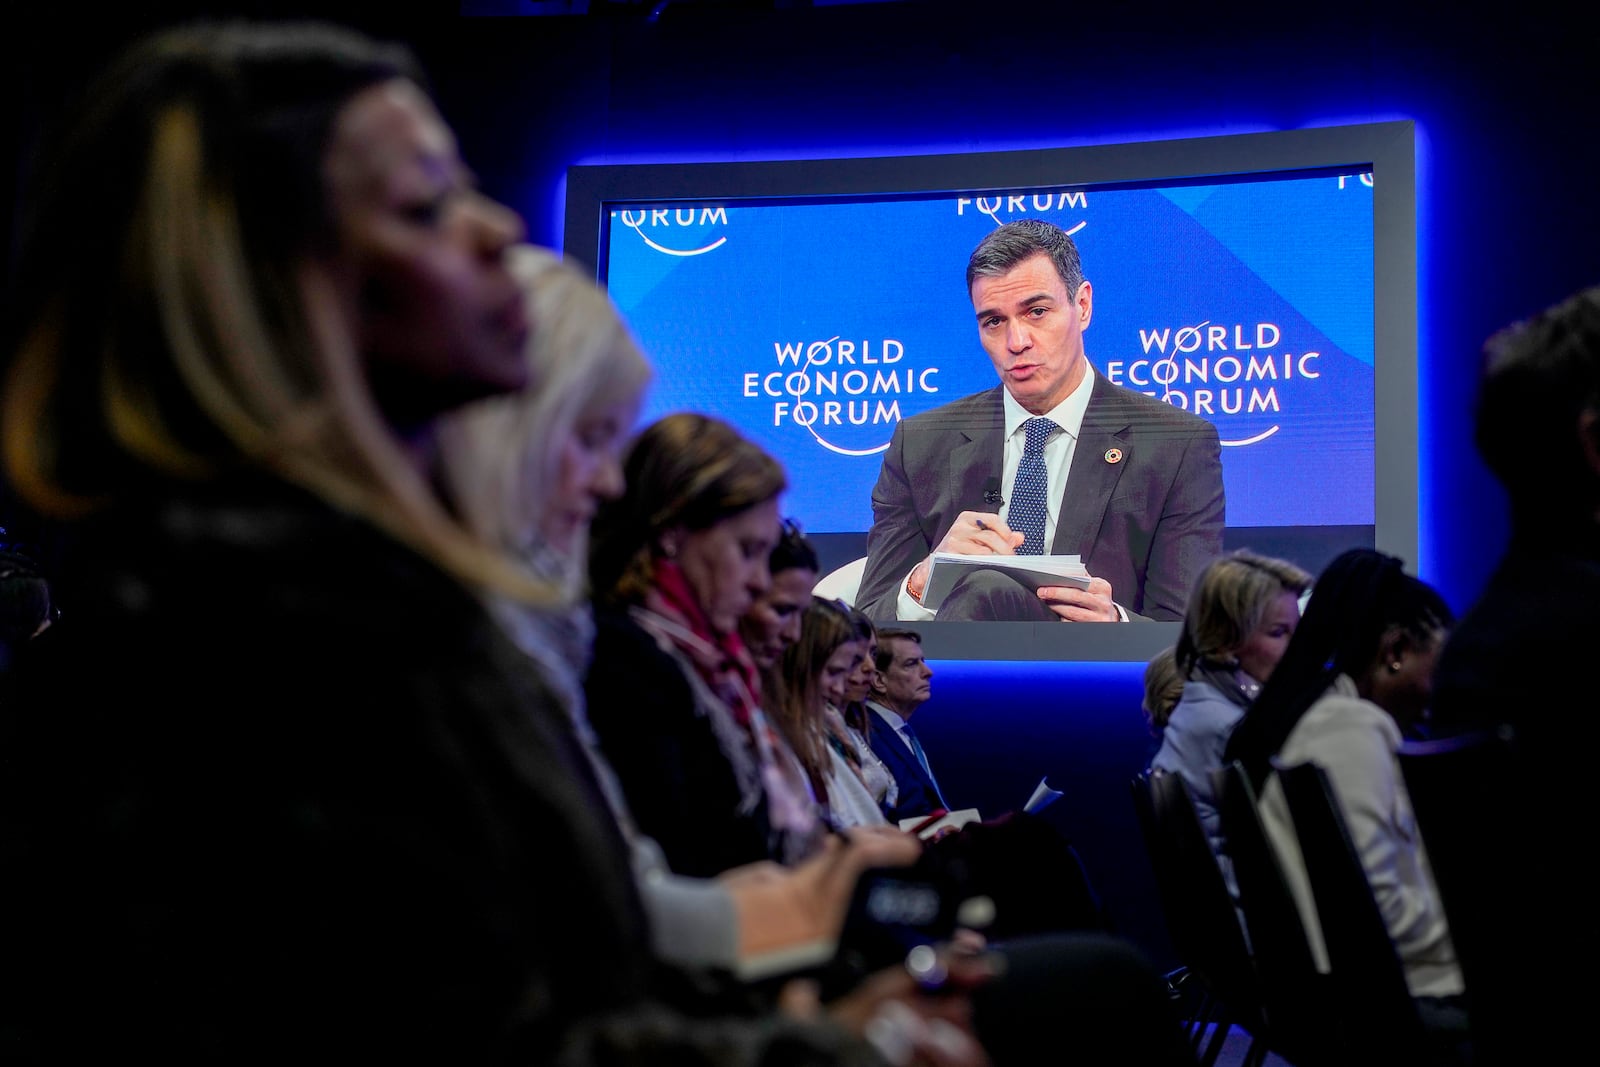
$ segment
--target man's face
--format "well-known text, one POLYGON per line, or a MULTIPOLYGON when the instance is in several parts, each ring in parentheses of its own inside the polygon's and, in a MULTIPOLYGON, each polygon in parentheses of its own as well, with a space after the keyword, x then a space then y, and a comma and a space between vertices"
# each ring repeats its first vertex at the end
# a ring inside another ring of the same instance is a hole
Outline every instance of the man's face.
POLYGON ((887 669, 877 674, 874 685, 878 700, 905 718, 909 718, 913 711, 930 698, 932 670, 925 661, 920 643, 906 638, 889 638, 885 643, 892 656, 887 669))
POLYGON ((1089 326, 1092 310, 1092 289, 1086 281, 1071 295, 1048 257, 1042 253, 1026 259, 1001 276, 974 278, 971 295, 981 342, 1008 393, 1034 415, 1045 414, 1066 398, 1083 380, 1085 361, 1082 333, 1089 326))

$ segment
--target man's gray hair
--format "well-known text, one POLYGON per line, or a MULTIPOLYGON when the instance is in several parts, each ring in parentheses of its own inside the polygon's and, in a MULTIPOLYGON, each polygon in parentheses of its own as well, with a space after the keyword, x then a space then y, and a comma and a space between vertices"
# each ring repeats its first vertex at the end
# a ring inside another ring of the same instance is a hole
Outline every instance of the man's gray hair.
POLYGON ((972 253, 967 267, 966 280, 969 294, 976 277, 995 277, 1005 274, 1027 259, 1042 254, 1048 257, 1065 285, 1069 299, 1075 297, 1084 280, 1079 254, 1074 241, 1067 233, 1051 223, 1038 219, 1025 219, 1002 225, 984 238, 972 253))

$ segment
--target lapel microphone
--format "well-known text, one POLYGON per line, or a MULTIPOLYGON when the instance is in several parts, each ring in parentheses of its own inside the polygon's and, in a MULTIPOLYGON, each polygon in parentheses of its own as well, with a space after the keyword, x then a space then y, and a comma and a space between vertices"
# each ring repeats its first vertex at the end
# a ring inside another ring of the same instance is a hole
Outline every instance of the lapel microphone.
POLYGON ((996 477, 991 477, 986 481, 983 493, 983 500, 985 504, 998 506, 1006 503, 1000 491, 1000 479, 996 477))

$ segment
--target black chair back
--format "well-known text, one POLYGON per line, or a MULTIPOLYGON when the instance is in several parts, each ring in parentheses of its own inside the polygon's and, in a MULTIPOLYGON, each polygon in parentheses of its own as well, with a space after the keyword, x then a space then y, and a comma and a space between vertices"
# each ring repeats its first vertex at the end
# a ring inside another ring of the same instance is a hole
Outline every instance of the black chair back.
MULTIPOLYGON (((1529 920, 1549 894, 1536 888, 1543 881, 1531 839, 1533 829, 1520 818, 1530 794, 1520 780, 1514 737, 1507 728, 1427 741, 1403 741, 1398 753, 1399 763, 1451 931, 1451 936, 1471 1001, 1471 1021, 1476 1062, 1487 1066, 1520 1062, 1530 1054, 1529 1039, 1538 1029, 1540 1002, 1550 1003, 1531 976, 1550 973, 1530 951, 1552 933, 1534 933, 1514 916, 1529 920)), ((1544 819, 1556 822, 1555 812, 1547 812, 1544 819)))
POLYGON ((1369 1062, 1420 1063, 1428 1056, 1422 1021, 1406 981, 1405 972, 1324 769, 1316 764, 1306 763, 1289 766, 1276 766, 1311 886, 1331 970, 1332 992, 1344 1021, 1338 1036, 1349 1052, 1369 1062))
POLYGON ((1339 1024, 1327 998, 1328 979, 1317 970, 1294 897, 1261 820, 1254 790, 1242 766, 1235 761, 1213 772, 1213 786, 1227 853, 1232 863, 1263 998, 1263 1006, 1274 1036, 1274 1050, 1297 1065, 1339 1063, 1334 1033, 1339 1024))
POLYGON ((1229 1025, 1237 1025, 1252 1035, 1252 1044, 1244 1062, 1253 1064, 1263 1058, 1268 1045, 1260 992, 1248 945, 1237 919, 1232 899, 1195 808, 1192 795, 1181 775, 1158 773, 1137 775, 1132 784, 1134 801, 1149 852, 1167 925, 1180 958, 1222 1008, 1212 1039, 1200 1058, 1203 1065, 1214 1061, 1229 1025))

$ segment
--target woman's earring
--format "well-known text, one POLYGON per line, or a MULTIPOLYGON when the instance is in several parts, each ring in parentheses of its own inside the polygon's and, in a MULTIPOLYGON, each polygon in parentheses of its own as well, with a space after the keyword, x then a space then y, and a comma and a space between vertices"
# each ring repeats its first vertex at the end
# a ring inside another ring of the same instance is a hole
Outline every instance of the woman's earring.
POLYGON ((1388 664, 1388 669, 1391 674, 1398 674, 1402 667, 1402 662, 1397 659, 1388 664))

